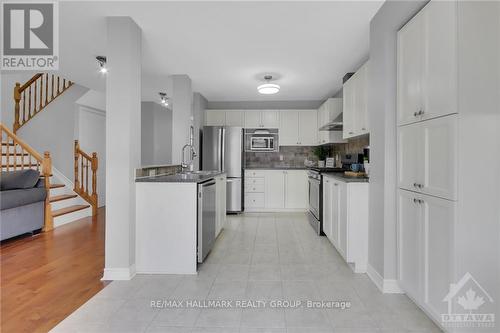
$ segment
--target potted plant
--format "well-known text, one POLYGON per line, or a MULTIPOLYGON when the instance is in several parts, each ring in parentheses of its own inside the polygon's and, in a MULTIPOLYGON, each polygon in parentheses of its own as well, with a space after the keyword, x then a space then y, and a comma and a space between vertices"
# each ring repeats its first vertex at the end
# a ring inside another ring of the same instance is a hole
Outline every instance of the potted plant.
POLYGON ((325 160, 329 152, 327 148, 323 146, 316 146, 313 151, 314 155, 318 158, 318 167, 324 167, 325 165, 325 160))

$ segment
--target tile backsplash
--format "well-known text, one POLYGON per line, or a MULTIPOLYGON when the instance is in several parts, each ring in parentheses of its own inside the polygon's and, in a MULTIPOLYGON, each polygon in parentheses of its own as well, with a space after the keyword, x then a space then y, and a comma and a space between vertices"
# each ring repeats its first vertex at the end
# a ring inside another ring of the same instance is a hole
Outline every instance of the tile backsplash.
POLYGON ((245 166, 248 167, 300 167, 304 166, 304 160, 306 159, 314 161, 317 161, 317 157, 313 153, 314 146, 280 146, 279 152, 245 152, 245 166))

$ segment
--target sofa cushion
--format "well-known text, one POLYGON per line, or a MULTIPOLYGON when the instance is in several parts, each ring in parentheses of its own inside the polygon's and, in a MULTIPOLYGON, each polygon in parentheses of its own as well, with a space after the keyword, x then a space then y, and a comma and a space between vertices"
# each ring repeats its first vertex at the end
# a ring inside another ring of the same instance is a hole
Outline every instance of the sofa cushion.
POLYGON ((0 191, 19 189, 27 189, 35 187, 40 177, 40 173, 36 170, 28 169, 23 170, 11 171, 2 171, 0 178, 0 191))
POLYGON ((1 210, 18 207, 41 201, 45 200, 47 193, 44 187, 37 187, 36 188, 26 189, 18 189, 12 190, 2 191, 0 195, 0 208, 1 210))

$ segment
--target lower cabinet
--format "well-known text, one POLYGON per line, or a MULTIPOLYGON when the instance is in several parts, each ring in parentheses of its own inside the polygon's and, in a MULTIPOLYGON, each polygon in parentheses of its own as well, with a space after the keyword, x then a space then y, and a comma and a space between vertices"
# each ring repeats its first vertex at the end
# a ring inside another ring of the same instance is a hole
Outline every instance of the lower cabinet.
POLYGON ((450 283, 456 280, 453 274, 454 252, 454 245, 453 238, 456 215, 456 202, 431 196, 400 189, 398 193, 399 269, 399 279, 400 287, 432 316, 440 322, 442 313, 447 313, 447 303, 442 300, 449 291, 450 283))
POLYGON ((308 204, 308 183, 306 170, 245 170, 245 211, 261 212, 270 211, 303 211, 307 210, 308 204))
POLYGON ((225 225, 226 217, 226 175, 216 176, 216 227, 215 232, 217 237, 225 225))
POLYGON ((346 261, 351 264, 355 272, 360 273, 366 272, 367 265, 368 249, 368 183, 349 182, 345 182, 333 176, 324 175, 323 188, 323 229, 326 236, 346 261))

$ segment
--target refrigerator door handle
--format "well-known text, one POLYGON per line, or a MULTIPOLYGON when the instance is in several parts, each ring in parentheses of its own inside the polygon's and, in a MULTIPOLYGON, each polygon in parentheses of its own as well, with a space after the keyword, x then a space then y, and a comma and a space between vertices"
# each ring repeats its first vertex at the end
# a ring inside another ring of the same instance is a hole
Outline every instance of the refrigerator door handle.
POLYGON ((224 172, 225 170, 225 129, 223 128, 221 128, 221 169, 220 171, 224 172))

